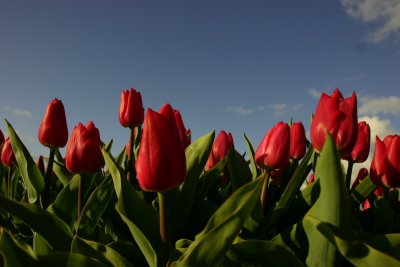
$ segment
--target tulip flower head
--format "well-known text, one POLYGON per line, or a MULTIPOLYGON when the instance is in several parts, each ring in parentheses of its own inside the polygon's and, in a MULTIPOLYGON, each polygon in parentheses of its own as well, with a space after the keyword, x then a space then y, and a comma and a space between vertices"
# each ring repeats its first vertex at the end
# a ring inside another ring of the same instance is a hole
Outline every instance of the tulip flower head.
POLYGON ((361 168, 359 171, 359 172, 351 187, 351 191, 352 190, 358 186, 361 182, 362 181, 368 176, 368 170, 365 168, 361 168))
POLYGON ((290 129, 287 123, 282 122, 278 122, 273 128, 269 130, 258 147, 255 154, 255 160, 258 166, 264 169, 270 170, 273 169, 282 169, 286 167, 289 162, 290 140, 290 129))
POLYGON ((306 151, 306 141, 305 130, 303 125, 302 122, 294 122, 290 127, 290 144, 289 157, 296 160, 300 160, 304 155, 306 151))
POLYGON ((1 153, 1 163, 5 166, 10 167, 16 164, 16 160, 15 155, 13 151, 10 139, 7 137, 4 142, 3 145, 1 153))
MULTIPOLYGON (((188 138, 187 130, 186 129, 184 125, 183 120, 179 111, 175 109, 174 112, 175 117, 175 121, 177 126, 181 142, 184 149, 190 145, 190 138, 188 138)), ((190 134, 190 131, 189 132, 190 134)))
POLYGON ((64 107, 62 101, 55 98, 49 103, 45 112, 38 131, 38 138, 41 144, 47 147, 52 148, 58 148, 63 147, 67 144, 68 138, 68 131, 65 112, 64 107))
POLYGON ((388 135, 382 142, 379 137, 376 137, 376 142, 374 154, 371 164, 370 169, 370 176, 372 181, 377 185, 383 186, 388 188, 391 187, 400 187, 400 135, 388 135))
POLYGON ((144 110, 141 96, 140 92, 136 91, 136 90, 132 88, 129 90, 125 90, 121 93, 121 97, 119 113, 119 120, 122 126, 131 128, 139 126, 143 124, 144 116, 144 110))
POLYGON ((357 140, 350 154, 349 154, 345 157, 343 157, 347 160, 360 163, 365 162, 368 157, 370 148, 370 126, 364 121, 362 121, 358 123, 358 131, 357 140))
POLYGON ((234 146, 233 138, 231 133, 228 133, 223 130, 221 131, 220 131, 213 144, 212 149, 206 164, 206 170, 210 169, 213 167, 228 154, 229 149, 234 146))
POLYGON ((311 142, 316 152, 320 153, 325 142, 326 134, 329 133, 335 141, 337 149, 342 157, 345 156, 351 152, 357 139, 358 124, 357 119, 357 100, 356 95, 354 92, 350 98, 344 98, 338 88, 330 96, 324 93, 321 96, 312 121, 310 130, 311 142))
POLYGON ((186 158, 176 124, 174 111, 169 104, 165 104, 158 113, 149 108, 145 116, 140 148, 135 166, 139 184, 142 190, 147 191, 151 191, 162 192, 177 187, 183 182, 186 175, 186 158))
POLYGON ((101 143, 99 130, 97 129, 92 121, 91 121, 86 124, 86 126, 80 123, 74 128, 67 146, 66 150, 66 154, 65 163, 68 170, 73 173, 94 173, 100 170, 103 162, 103 159, 101 151, 101 143))

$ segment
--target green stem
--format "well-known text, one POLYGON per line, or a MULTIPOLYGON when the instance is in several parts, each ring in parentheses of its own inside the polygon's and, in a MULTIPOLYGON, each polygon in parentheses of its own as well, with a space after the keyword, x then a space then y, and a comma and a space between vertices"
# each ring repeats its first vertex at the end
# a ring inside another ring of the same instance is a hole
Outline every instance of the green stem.
POLYGON ((268 188, 270 177, 270 176, 269 172, 266 172, 266 180, 265 178, 263 186, 260 199, 262 211, 265 213, 265 210, 267 206, 268 196, 268 188))
POLYGON ((53 168, 55 152, 56 149, 54 148, 50 148, 50 152, 48 164, 45 175, 44 180, 45 178, 45 186, 43 194, 43 208, 46 209, 50 203, 50 191, 52 179, 53 168))
POLYGON ((12 199, 11 184, 12 171, 11 167, 8 167, 7 170, 7 186, 8 184, 7 189, 8 190, 7 194, 10 199, 12 199))
POLYGON ((170 249, 170 243, 168 234, 167 221, 167 217, 165 201, 165 197, 164 193, 160 192, 158 193, 159 207, 159 214, 160 232, 161 242, 162 240, 161 249, 161 261, 162 265, 160 266, 165 266, 169 259, 170 249))
POLYGON ((128 158, 128 164, 127 169, 128 167, 127 177, 128 181, 132 184, 135 178, 135 167, 134 146, 135 139, 134 136, 135 129, 136 127, 132 128, 130 128, 130 142, 128 158))
POLYGON ((346 186, 349 191, 351 187, 351 181, 352 171, 354 163, 353 161, 348 161, 348 165, 346 177, 346 186))
POLYGON ((77 231, 79 228, 81 213, 83 206, 83 174, 81 174, 79 178, 78 192, 77 213, 77 231))

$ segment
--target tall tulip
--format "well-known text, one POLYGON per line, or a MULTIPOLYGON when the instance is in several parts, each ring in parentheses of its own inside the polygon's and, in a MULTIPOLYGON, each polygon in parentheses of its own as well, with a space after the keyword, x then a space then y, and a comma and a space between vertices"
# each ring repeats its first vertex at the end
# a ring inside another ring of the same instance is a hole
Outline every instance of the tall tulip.
POLYGON ((184 149, 183 149, 175 121, 174 111, 170 105, 166 104, 160 110, 160 112, 156 112, 149 108, 146 113, 140 148, 136 164, 136 171, 139 184, 143 191, 153 191, 162 192, 179 186, 184 180, 186 173, 186 161, 184 149))
POLYGON ((141 93, 132 88, 129 90, 124 90, 121 95, 120 107, 119 112, 119 121, 123 127, 128 127, 133 128, 139 126, 143 124, 144 116, 144 110, 142 102, 141 93))
POLYGON ((45 112, 38 131, 38 138, 41 144, 47 147, 52 148, 58 148, 63 147, 67 144, 68 138, 68 131, 66 117, 64 107, 62 101, 55 98, 49 103, 45 112))
POLYGON ((1 163, 5 166, 9 167, 13 166, 16 162, 15 154, 14 154, 11 143, 11 142, 8 136, 4 141, 1 153, 1 163))
POLYGON ((383 186, 388 188, 391 187, 400 187, 400 135, 390 135, 386 137, 382 142, 379 137, 376 137, 376 144, 373 158, 371 163, 370 170, 370 176, 372 181, 377 185, 383 186))
POLYGON ((300 160, 304 155, 306 151, 306 141, 305 130, 303 125, 302 122, 294 122, 290 127, 290 144, 289 157, 296 160, 300 160))
POLYGON ((338 88, 330 96, 322 92, 322 94, 315 112, 313 120, 312 120, 310 132, 312 144, 317 153, 321 151, 325 142, 326 135, 327 133, 331 134, 336 144, 337 149, 342 157, 350 153, 356 141, 357 137, 358 124, 357 121, 357 100, 356 95, 354 92, 350 98, 344 98, 338 88))
POLYGON ((258 147, 255 154, 255 160, 258 166, 265 169, 281 169, 287 166, 289 161, 290 141, 290 129, 288 124, 282 122, 278 122, 273 128, 269 130, 258 147))
POLYGON ((90 121, 84 126, 81 122, 74 128, 67 146, 66 151, 66 156, 65 163, 68 170, 74 173, 94 173, 100 170, 103 162, 103 159, 101 151, 101 143, 99 130, 97 129, 92 121, 90 121))
POLYGON ((347 159, 347 160, 360 163, 365 162, 368 157, 370 148, 370 126, 364 121, 362 121, 358 123, 358 131, 357 140, 351 152, 344 158, 347 159))

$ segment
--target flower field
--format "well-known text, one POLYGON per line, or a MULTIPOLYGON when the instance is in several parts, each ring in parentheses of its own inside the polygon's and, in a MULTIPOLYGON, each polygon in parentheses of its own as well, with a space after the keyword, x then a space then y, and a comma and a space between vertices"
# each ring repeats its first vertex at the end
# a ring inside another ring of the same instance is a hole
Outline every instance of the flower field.
POLYGON ((271 129, 267 129, 264 139, 255 146, 244 133, 247 150, 243 155, 234 149, 241 138, 226 131, 208 133, 192 141, 190 129, 186 129, 182 114, 169 104, 163 105, 160 110, 144 109, 140 92, 130 89, 122 91, 118 119, 130 138, 128 144, 115 155, 110 152, 114 141, 101 139, 101 134, 92 121, 77 124, 69 133, 63 102, 57 98, 49 102, 38 130, 38 141, 49 150, 49 155, 35 161, 9 121, 5 120, 6 136, 0 131, 0 266, 278 266, 400 266, 400 136, 396 134, 385 136, 370 136, 370 127, 365 121, 358 121, 356 92, 346 99, 337 88, 330 94, 322 93, 309 125, 298 122, 277 122, 271 129), (366 161, 369 154, 371 138, 377 138, 371 167, 360 170, 355 181, 351 181, 353 166, 366 161), (65 156, 59 152, 61 147, 66 147, 65 156), (343 168, 342 160, 348 161, 348 168, 343 168), (306 128, 310 133, 310 141, 306 136, 306 128))

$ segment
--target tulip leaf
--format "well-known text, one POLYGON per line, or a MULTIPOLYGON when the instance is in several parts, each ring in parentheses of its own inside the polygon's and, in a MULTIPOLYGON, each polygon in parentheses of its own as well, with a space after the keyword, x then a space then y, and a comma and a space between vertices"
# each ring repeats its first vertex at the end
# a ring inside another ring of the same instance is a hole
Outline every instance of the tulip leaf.
POLYGON ((5 120, 6 126, 7 124, 7 129, 15 156, 19 168, 26 188, 27 190, 29 203, 35 203, 44 189, 44 178, 36 164, 29 153, 29 152, 25 146, 22 142, 12 126, 7 120, 5 120))
POLYGON ((331 242, 346 259, 356 266, 364 267, 365 266, 400 266, 399 241, 398 234, 392 238, 383 235, 374 237, 368 241, 364 241, 360 239, 360 235, 350 229, 343 229, 328 223, 324 223, 314 218, 310 219, 316 228, 331 242), (397 248, 393 247, 397 244, 397 248), (392 244, 388 243, 392 241, 392 244))
POLYGON ((39 262, 39 267, 55 267, 53 266, 62 267, 72 267, 76 266, 83 267, 107 267, 107 265, 102 263, 95 259, 81 254, 73 253, 60 252, 56 252, 51 254, 43 256, 38 256, 39 262))
POLYGON ((209 220, 205 228, 196 237, 194 241, 176 262, 175 261, 173 266, 216 266, 222 261, 224 256, 231 247, 234 240, 245 222, 252 212, 256 204, 260 199, 261 190, 265 179, 264 175, 243 186, 233 193, 220 207, 209 220))
POLYGON ((55 160, 54 163, 53 167, 53 171, 56 175, 56 177, 60 180, 64 187, 69 183, 74 175, 74 174, 68 171, 65 166, 64 163, 61 163, 55 160))
POLYGON ((126 179, 121 177, 121 173, 114 159, 108 152, 103 149, 102 152, 105 161, 113 179, 114 187, 118 200, 116 204, 116 210, 129 228, 133 237, 141 250, 150 266, 157 266, 157 257, 154 248, 159 244, 159 237, 158 233, 159 225, 158 217, 156 211, 146 202, 142 199, 126 179))
POLYGON ((303 224, 309 243, 309 253, 306 261, 308 266, 335 266, 340 265, 342 259, 338 254, 336 249, 315 227, 312 221, 315 218, 321 221, 326 222, 339 227, 350 227, 351 209, 349 196, 345 184, 339 156, 333 139, 331 135, 327 134, 325 143, 318 159, 316 167, 315 176, 320 182, 320 193, 317 200, 308 212, 303 220, 303 224))
POLYGON ((193 142, 185 149, 186 161, 186 177, 181 186, 177 189, 166 192, 166 200, 167 208, 169 213, 168 218, 171 227, 170 232, 172 237, 183 228, 189 216, 200 176, 203 170, 211 150, 214 138, 215 132, 213 131, 204 135, 193 142))
POLYGON ((3 262, 3 266, 8 267, 16 267, 35 266, 39 266, 37 258, 34 252, 31 247, 27 244, 20 241, 14 238, 9 232, 2 228, 0 228, 0 263, 3 262))
POLYGON ((250 163, 252 175, 253 180, 257 178, 261 173, 261 169, 258 168, 256 163, 255 160, 255 152, 252 144, 250 140, 246 134, 244 132, 244 137, 245 139, 248 152, 250 160, 250 163))
POLYGON ((116 251, 110 247, 100 243, 83 239, 77 236, 75 236, 71 245, 71 253, 78 253, 89 257, 94 258, 107 265, 114 266, 133 266, 131 263, 116 251))
POLYGON ((34 252, 38 255, 46 255, 50 254, 53 250, 46 240, 46 239, 41 236, 38 232, 35 232, 33 238, 33 248, 34 252))
POLYGON ((18 218, 31 228, 32 230, 37 232, 51 245, 53 249, 61 251, 68 251, 72 240, 72 233, 70 229, 61 219, 54 215, 33 204, 29 204, 21 203, 11 200, 5 197, 0 195, 0 206, 5 210, 11 214, 18 218))
POLYGON ((351 195, 352 199, 356 201, 357 201, 358 204, 360 204, 366 200, 367 198, 377 187, 372 181, 369 175, 367 175, 356 187, 356 188, 352 190, 351 195))
POLYGON ((229 170, 229 174, 231 181, 232 189, 233 191, 239 188, 245 184, 251 181, 252 181, 252 174, 249 168, 248 164, 242 155, 240 154, 232 147, 228 152, 228 161, 227 165, 229 170))
POLYGON ((220 173, 222 172, 228 161, 228 157, 225 157, 221 160, 214 166, 210 169, 204 172, 199 178, 199 182, 197 188, 196 196, 195 198, 196 200, 203 199, 208 195, 210 190, 219 182, 220 177, 220 173))
POLYGON ((136 267, 137 266, 146 266, 147 264, 146 259, 144 258, 142 253, 137 245, 129 242, 125 241, 118 240, 107 245, 109 247, 110 247, 116 251, 126 259, 130 262, 134 262, 136 267))
POLYGON ((232 263, 228 266, 272 266, 277 267, 281 266, 283 267, 290 266, 297 267, 295 266, 301 267, 305 266, 293 253, 283 246, 277 244, 270 241, 258 240, 245 240, 247 241, 240 242, 233 245, 227 254, 227 258, 232 263))
POLYGON ((303 254, 307 251, 308 247, 308 243, 306 234, 305 234, 302 222, 293 225, 287 228, 271 239, 271 241, 277 244, 284 246, 289 249, 294 253, 297 255, 303 254))
POLYGON ((83 234, 88 236, 92 233, 98 224, 100 219, 107 207, 112 197, 114 192, 113 183, 111 176, 106 176, 103 181, 92 193, 86 203, 81 213, 80 224, 78 228, 78 234, 82 236, 83 234))

